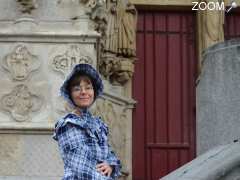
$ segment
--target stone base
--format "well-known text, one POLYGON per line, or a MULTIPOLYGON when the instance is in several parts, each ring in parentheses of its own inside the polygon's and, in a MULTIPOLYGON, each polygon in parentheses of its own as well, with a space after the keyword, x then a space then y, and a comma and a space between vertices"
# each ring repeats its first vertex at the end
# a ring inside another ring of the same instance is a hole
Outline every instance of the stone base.
POLYGON ((48 134, 42 134, 38 135, 32 134, 1 134, 0 139, 0 174, 1 174, 0 179, 1 180, 59 180, 63 174, 63 164, 61 159, 59 155, 57 144, 52 138, 52 133, 49 132, 48 134))

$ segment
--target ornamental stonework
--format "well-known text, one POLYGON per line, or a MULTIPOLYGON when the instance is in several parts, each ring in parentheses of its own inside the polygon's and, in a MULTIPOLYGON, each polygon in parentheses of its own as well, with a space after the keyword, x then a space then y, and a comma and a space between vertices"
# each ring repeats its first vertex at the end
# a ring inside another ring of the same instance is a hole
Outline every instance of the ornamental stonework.
POLYGON ((95 107, 92 111, 93 114, 102 118, 103 121, 108 125, 109 131, 109 135, 110 143, 114 150, 121 160, 123 164, 123 168, 124 174, 128 174, 128 170, 126 169, 124 163, 125 165, 126 158, 125 160, 126 154, 125 156, 126 142, 126 131, 125 133, 126 127, 126 120, 128 119, 125 110, 125 108, 115 104, 110 101, 106 99, 102 99, 95 102, 97 103, 95 107))
POLYGON ((123 85, 127 83, 132 77, 134 70, 134 62, 136 58, 136 31, 137 17, 137 13, 136 9, 133 4, 129 3, 130 2, 125 3, 121 0, 106 0, 105 11, 99 11, 98 15, 100 18, 93 18, 98 24, 98 28, 96 29, 100 32, 102 36, 99 68, 101 73, 108 80, 114 85, 123 85))
POLYGON ((107 25, 106 32, 106 36, 104 46, 104 52, 109 52, 114 54, 118 56, 129 57, 135 57, 136 55, 136 35, 137 15, 137 11, 133 4, 129 3, 125 3, 121 0, 107 0, 107 5, 106 9, 108 13, 107 25))
POLYGON ((59 72, 63 74, 63 75, 67 75, 73 67, 77 64, 81 63, 85 63, 93 65, 93 60, 90 54, 88 54, 85 50, 80 47, 76 45, 71 45, 69 49, 63 54, 57 55, 53 58, 52 62, 52 66, 54 70, 59 72))
POLYGON ((41 97, 35 94, 32 94, 27 86, 23 84, 19 84, 21 85, 17 85, 9 94, 3 95, 3 97, 1 99, 1 103, 2 109, 10 113, 12 117, 15 121, 20 122, 26 121, 30 119, 30 114, 33 112, 39 111, 42 105, 43 101, 41 97))
POLYGON ((40 67, 40 61, 39 61, 37 56, 30 53, 26 46, 22 45, 17 45, 12 52, 6 55, 1 63, 2 67, 10 73, 13 80, 22 81, 22 80, 26 80, 27 78, 30 74, 31 73, 36 70, 40 67))
POLYGON ((17 0, 17 1, 21 6, 20 11, 23 13, 31 14, 32 10, 36 9, 38 6, 37 2, 35 1, 37 0, 17 0))
POLYGON ((105 54, 100 62, 100 70, 101 72, 107 80, 108 80, 114 85, 122 85, 132 78, 134 71, 134 61, 136 61, 132 58, 117 57, 109 54, 105 54))

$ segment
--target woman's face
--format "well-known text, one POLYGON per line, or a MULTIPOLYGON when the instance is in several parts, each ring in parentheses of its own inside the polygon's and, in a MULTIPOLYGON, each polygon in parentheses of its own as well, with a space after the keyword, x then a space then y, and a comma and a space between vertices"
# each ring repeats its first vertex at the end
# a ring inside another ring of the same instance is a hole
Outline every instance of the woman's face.
POLYGON ((78 85, 73 86, 70 91, 71 91, 71 97, 76 106, 78 106, 80 108, 86 108, 90 106, 93 103, 94 99, 94 90, 91 82, 90 79, 83 79, 79 82, 81 83, 78 85))

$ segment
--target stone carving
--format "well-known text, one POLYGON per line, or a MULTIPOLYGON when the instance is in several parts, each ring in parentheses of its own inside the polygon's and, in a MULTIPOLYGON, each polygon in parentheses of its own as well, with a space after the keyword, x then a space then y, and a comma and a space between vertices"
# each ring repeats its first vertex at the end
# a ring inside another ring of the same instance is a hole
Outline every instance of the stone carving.
POLYGON ((64 54, 55 56, 53 59, 52 63, 53 69, 62 73, 65 75, 77 64, 82 63, 93 64, 93 60, 89 54, 84 51, 79 46, 75 45, 71 45, 70 47, 64 54))
POLYGON ((105 0, 66 0, 58 0, 57 3, 60 7, 68 8, 69 10, 70 19, 75 20, 76 20, 80 19, 86 15, 89 15, 90 18, 99 20, 98 18, 102 16, 102 12, 104 9, 105 0))
POLYGON ((18 4, 19 2, 22 8, 21 9, 22 14, 23 13, 26 13, 31 14, 31 11, 37 8, 38 5, 37 4, 36 0, 17 0, 18 4))
POLYGON ((22 45, 17 45, 19 46, 16 46, 13 52, 5 56, 5 57, 2 62, 2 64, 3 68, 10 72, 14 80, 19 80, 17 81, 25 80, 29 75, 32 71, 37 70, 40 66, 40 60, 39 62, 37 56, 31 54, 28 50, 26 46, 22 45))
MULTIPOLYGON (((202 54, 203 50, 219 42, 225 41, 224 40, 224 29, 223 24, 224 26, 225 11, 223 10, 207 10, 206 8, 206 10, 198 12, 199 36, 199 55, 198 70, 198 74, 201 74, 202 63, 202 54)), ((210 1, 214 3, 219 2, 221 3, 223 1, 216 0, 210 1)), ((210 2, 209 0, 205 0, 206 2, 210 2)))
POLYGON ((101 73, 113 84, 116 85, 120 85, 126 83, 132 76, 134 72, 134 60, 129 58, 117 57, 107 54, 106 53, 102 60, 100 63, 100 69, 101 73))
POLYGON ((97 5, 98 1, 96 0, 79 0, 80 2, 84 4, 84 5, 88 7, 93 8, 97 5))
POLYGON ((95 30, 96 30, 101 33, 103 37, 105 37, 107 22, 107 13, 105 5, 105 1, 101 0, 95 1, 97 0, 89 0, 88 3, 88 7, 92 8, 91 9, 91 11, 87 14, 89 14, 91 19, 96 23, 95 30))
MULTIPOLYGON (((202 12, 203 32, 202 31, 203 40, 203 49, 204 49, 216 43, 220 42, 224 40, 224 31, 223 29, 225 12, 223 9, 222 11, 216 10, 207 10, 202 12)), ((218 2, 220 0, 214 0, 214 2, 218 2)), ((209 0, 207 0, 208 3, 209 0)), ((212 3, 212 0, 211 1, 212 3)))
POLYGON ((137 16, 137 12, 134 6, 130 3, 124 4, 125 3, 121 0, 108 0, 107 8, 108 12, 108 22, 106 36, 107 34, 104 50, 106 52, 110 52, 119 56, 130 57, 135 57, 136 55, 136 30, 137 16))
MULTIPOLYGON (((120 108, 116 105, 107 100, 98 100, 96 106, 92 112, 96 115, 101 117, 109 127, 109 133, 110 143, 112 146, 114 150, 122 161, 123 165, 124 164, 125 154, 126 136, 126 132, 124 132, 124 129, 126 129, 126 122, 127 118, 126 113, 124 110, 124 108, 120 108)), ((125 174, 127 174, 126 170, 123 170, 125 174)))
POLYGON ((128 3, 125 4, 123 1, 117 0, 107 0, 106 4, 107 18, 107 24, 104 29, 104 22, 102 25, 101 31, 103 39, 101 50, 101 57, 99 65, 100 72, 104 75, 106 79, 110 80, 114 85, 123 85, 131 78, 134 71, 134 64, 136 53, 136 34, 137 12, 135 8, 132 4, 128 3))
MULTIPOLYGON (((101 33, 102 37, 100 40, 100 60, 99 65, 100 72, 104 75, 106 79, 110 80, 113 84, 118 85, 124 85, 132 76, 134 69, 134 62, 136 55, 136 34, 137 12, 135 8, 131 3, 120 0, 75 0, 71 1, 63 0, 58 0, 58 4, 66 4, 73 3, 76 5, 84 4, 85 11, 95 23, 95 30, 101 33)), ((54 63, 55 69, 65 74, 68 68, 66 64, 70 61, 65 58, 59 56, 55 58, 54 63)), ((76 20, 80 17, 74 16, 73 20, 76 20)))
POLYGON ((28 120, 31 112, 33 112, 37 111, 41 108, 42 104, 42 99, 38 96, 31 93, 26 85, 20 84, 15 87, 11 93, 6 95, 1 98, 1 103, 2 109, 3 109, 11 113, 12 116, 16 121, 21 122, 28 120))

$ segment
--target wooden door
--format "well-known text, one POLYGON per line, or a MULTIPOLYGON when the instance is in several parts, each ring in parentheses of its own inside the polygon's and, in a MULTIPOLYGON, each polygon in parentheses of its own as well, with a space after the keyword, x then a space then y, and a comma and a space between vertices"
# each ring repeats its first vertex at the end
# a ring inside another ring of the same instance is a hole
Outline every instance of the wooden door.
POLYGON ((195 157, 196 142, 195 131, 195 86, 197 63, 195 40, 196 31, 195 27, 195 15, 191 12, 175 12, 143 11, 140 10, 138 15, 137 44, 137 55, 138 59, 135 65, 135 72, 133 80, 133 93, 134 99, 138 102, 134 111, 133 118, 133 180, 156 180, 191 160, 195 157))
POLYGON ((225 17, 224 30, 225 40, 233 39, 238 38, 240 38, 240 8, 236 8, 238 9, 233 9, 228 13, 226 13, 225 17))

